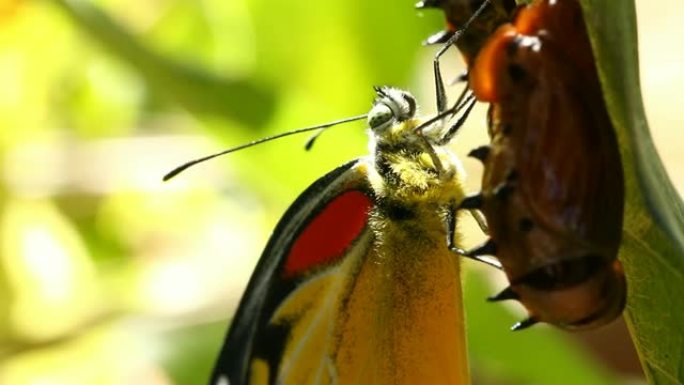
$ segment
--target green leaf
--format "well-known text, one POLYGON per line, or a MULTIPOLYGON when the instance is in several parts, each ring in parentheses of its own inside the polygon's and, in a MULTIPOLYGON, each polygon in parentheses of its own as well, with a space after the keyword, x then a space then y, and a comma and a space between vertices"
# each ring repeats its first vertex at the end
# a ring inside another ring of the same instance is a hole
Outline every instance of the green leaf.
POLYGON ((275 100, 272 90, 248 78, 224 78, 185 63, 181 63, 162 56, 146 47, 125 29, 105 13, 91 3, 78 0, 54 0, 63 9, 73 22, 118 57, 133 66, 157 92, 177 101, 186 108, 195 113, 220 116, 248 126, 257 126, 265 124, 272 116, 275 104, 275 100))
POLYGON ((652 384, 684 384, 684 335, 682 331, 684 324, 684 206, 668 177, 654 146, 645 117, 640 88, 635 9, 633 1, 581 0, 602 83, 604 96, 620 142, 626 181, 626 207, 623 243, 620 253, 628 278, 629 292, 626 316, 647 377, 652 384))

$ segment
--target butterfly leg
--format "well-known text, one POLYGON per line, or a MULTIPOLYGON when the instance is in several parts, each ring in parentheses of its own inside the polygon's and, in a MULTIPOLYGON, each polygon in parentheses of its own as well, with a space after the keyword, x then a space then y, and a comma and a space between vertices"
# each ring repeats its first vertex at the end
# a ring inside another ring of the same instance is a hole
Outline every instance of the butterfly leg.
MULTIPOLYGON (((455 104, 451 107, 447 108, 448 100, 445 85, 441 74, 440 63, 441 56, 455 43, 462 34, 462 29, 454 33, 446 33, 444 43, 433 59, 433 65, 435 84, 437 109, 438 111, 437 115, 417 127, 415 131, 422 138, 425 145, 426 151, 430 156, 438 172, 442 174, 444 170, 432 146, 433 144, 441 146, 449 142, 464 123, 467 117, 474 106, 476 101, 472 93, 468 93, 469 89, 467 82, 455 104), (445 134, 436 141, 430 141, 423 134, 424 129, 436 123, 438 124, 440 130, 444 127, 444 121, 465 108, 465 112, 457 122, 449 128, 445 134)), ((427 0, 419 2, 417 7, 421 8, 437 6, 438 0, 427 0)), ((467 81, 467 75, 459 78, 467 81)))
POLYGON ((468 118, 477 101, 467 82, 467 72, 459 77, 457 80, 466 82, 461 93, 452 107, 447 108, 447 97, 439 63, 441 55, 448 49, 449 45, 445 45, 437 54, 433 62, 437 104, 437 108, 440 115, 444 114, 442 119, 439 120, 440 128, 444 126, 444 121, 455 115, 461 111, 463 112, 459 119, 448 128, 437 141, 437 145, 445 145, 453 139, 468 118))
POLYGON ((465 112, 457 122, 451 126, 439 141, 440 146, 446 143, 453 138, 460 127, 462 126, 473 107, 475 103, 474 95, 469 90, 469 86, 467 82, 467 73, 459 77, 458 80, 464 80, 466 83, 461 93, 452 107, 448 108, 448 98, 446 92, 446 88, 441 74, 440 61, 445 52, 449 49, 461 34, 461 30, 452 35, 440 49, 433 60, 433 68, 435 85, 436 99, 438 114, 447 113, 440 121, 440 128, 444 126, 444 121, 449 119, 453 115, 466 108, 465 112))
MULTIPOLYGON (((441 58, 451 46, 455 44, 461 37, 464 31, 468 29, 473 20, 477 19, 489 4, 491 0, 485 0, 482 4, 473 14, 467 22, 458 30, 454 32, 448 31, 441 32, 430 37, 425 43, 428 44, 442 44, 442 46, 438 51, 433 60, 433 67, 436 93, 437 107, 439 113, 446 111, 448 102, 447 100, 444 82, 441 74, 440 63, 441 58)), ((440 1, 432 0, 423 0, 416 5, 418 9, 440 6, 440 1)), ((460 98, 451 110, 456 111, 460 104, 462 98, 460 98)), ((467 80, 467 75, 458 78, 458 80, 467 80)), ((467 83, 464 92, 469 88, 467 83)))
MULTIPOLYGON (((443 30, 436 33, 430 36, 424 41, 423 40, 423 45, 441 45, 445 43, 453 36, 455 32, 447 30, 443 30)), ((416 7, 420 9, 425 8, 436 7, 438 6, 432 6, 426 5, 425 6, 426 2, 420 2, 416 7)))
MULTIPOLYGON (((444 169, 433 147, 433 143, 425 137, 423 133, 424 129, 437 122, 441 127, 445 118, 465 108, 464 113, 434 144, 438 146, 446 145, 455 135, 465 122, 476 102, 476 100, 472 94, 465 99, 465 101, 461 102, 461 96, 453 107, 439 113, 434 117, 419 125, 415 130, 418 135, 422 140, 425 146, 426 151, 431 157, 437 171, 441 174, 444 169)), ((463 97, 468 86, 461 95, 463 97)))
POLYGON ((465 250, 457 246, 455 241, 456 235, 456 214, 459 208, 456 204, 452 204, 446 211, 445 219, 445 223, 447 239, 447 246, 449 250, 462 256, 468 258, 481 262, 498 269, 502 269, 500 262, 494 258, 486 256, 494 255, 495 248, 493 243, 490 239, 482 245, 471 250, 465 250))
MULTIPOLYGON (((465 122, 469 116, 471 112, 477 101, 472 93, 471 93, 461 105, 455 105, 454 108, 455 109, 454 114, 461 110, 465 109, 463 113, 455 123, 451 125, 437 142, 438 145, 444 145, 448 143, 453 139, 465 122)), ((466 88, 467 91, 467 85, 466 88)))
POLYGON ((482 213, 482 212, 476 209, 475 209, 468 210, 475 221, 476 221, 478 225, 481 230, 485 235, 489 235, 489 231, 488 226, 486 219, 482 213))

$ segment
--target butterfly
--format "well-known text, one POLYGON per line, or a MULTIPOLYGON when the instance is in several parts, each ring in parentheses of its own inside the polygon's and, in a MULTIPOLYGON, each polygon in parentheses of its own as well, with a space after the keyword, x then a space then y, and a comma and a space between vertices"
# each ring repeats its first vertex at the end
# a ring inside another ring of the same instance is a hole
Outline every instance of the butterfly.
MULTIPOLYGON (((459 254, 504 269, 512 285, 491 300, 517 299, 529 310, 531 317, 513 327, 518 330, 542 321, 569 329, 593 327, 615 318, 624 306, 625 281, 616 257, 619 238, 612 235, 621 228, 622 186, 619 158, 594 71, 578 79, 570 69, 585 69, 588 45, 581 21, 576 29, 579 41, 549 40, 541 51, 529 50, 520 57, 530 39, 546 40, 541 28, 549 28, 551 38, 563 35, 554 16, 538 10, 556 3, 539 1, 529 8, 521 8, 514 24, 505 24, 476 51, 469 78, 478 99, 491 102, 490 117, 491 145, 474 150, 471 155, 485 162, 482 194, 464 196, 459 161, 444 147, 456 134, 462 120, 445 130, 432 128, 459 111, 469 112, 475 100, 473 96, 462 97, 448 110, 442 88, 437 88, 439 115, 425 121, 416 117, 416 100, 405 91, 386 87, 376 88, 377 97, 367 118, 371 136, 371 155, 349 162, 322 177, 301 194, 280 220, 259 261, 230 328, 212 376, 211 384, 456 384, 468 382, 461 301, 459 254), (596 172, 581 166, 552 181, 527 177, 538 171, 537 157, 548 143, 552 167, 574 165, 563 160, 564 153, 548 135, 550 126, 526 124, 539 113, 521 107, 541 106, 570 120, 562 126, 564 134, 578 133, 577 146, 595 139, 608 148, 606 156, 584 154, 583 162, 599 161, 614 173, 606 182, 595 180, 596 172), (474 250, 461 250, 456 229, 465 211, 481 209, 490 224, 491 240, 474 250), (557 93, 547 88, 525 87, 516 82, 517 66, 537 81, 559 80, 562 86, 557 93), (588 202, 586 193, 600 195, 607 210, 604 218, 597 215, 602 207, 588 202), (570 68, 561 67, 557 48, 570 48, 570 68), (525 29, 519 20, 532 20, 542 15, 536 29, 525 29), (523 145, 529 137, 549 141, 529 148, 523 145), (594 82, 586 91, 577 90, 573 81, 594 82), (543 200, 536 205, 556 189, 561 192, 561 200, 543 200), (611 228, 606 234, 599 232, 601 224, 611 228), (558 106, 559 100, 571 103, 564 109, 558 106), (495 92, 502 95, 488 95, 486 85, 495 92), (495 254, 500 262, 486 258, 495 254), (587 132, 596 127, 596 136, 587 132)), ((565 8, 555 8, 559 15, 575 17, 565 8)))
MULTIPOLYGON (((468 79, 477 100, 491 103, 489 113, 490 145, 474 149, 470 155, 482 161, 484 166, 481 192, 467 197, 461 204, 461 208, 482 210, 490 229, 490 239, 480 247, 466 252, 472 255, 497 255, 509 280, 510 286, 489 300, 496 301, 514 299, 520 301, 530 313, 530 317, 512 327, 517 331, 542 321, 570 330, 593 328, 608 323, 620 315, 626 303, 626 280, 617 256, 621 238, 624 203, 624 180, 618 144, 604 101, 580 5, 577 0, 537 0, 528 5, 519 6, 511 23, 504 23, 480 46, 465 46, 466 59, 476 51, 468 79)), ((450 21, 454 9, 478 5, 476 13, 500 15, 499 22, 505 19, 505 12, 493 12, 505 8, 506 1, 485 1, 443 0, 426 4, 443 7, 450 21)), ((491 28, 493 17, 469 25, 482 23, 491 28)))
MULTIPOLYGON (((417 117, 417 104, 412 94, 395 88, 377 87, 374 104, 367 116, 372 154, 340 166, 315 182, 299 196, 279 221, 256 267, 234 318, 212 375, 211 383, 216 385, 257 384, 468 384, 462 305, 457 224, 462 216, 455 209, 464 197, 461 178, 463 174, 460 162, 446 147, 454 132, 442 130, 441 115, 425 120, 417 117)), ((212 155, 186 164, 168 174, 166 180, 191 165, 216 156, 212 155)), ((500 269, 494 259, 472 257, 500 269)))

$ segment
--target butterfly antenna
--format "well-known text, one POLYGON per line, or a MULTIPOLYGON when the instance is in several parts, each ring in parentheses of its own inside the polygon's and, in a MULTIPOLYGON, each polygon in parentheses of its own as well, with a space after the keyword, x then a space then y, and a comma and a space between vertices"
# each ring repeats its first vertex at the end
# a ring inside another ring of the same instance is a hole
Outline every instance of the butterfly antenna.
POLYGON ((183 164, 175 168, 163 177, 163 181, 167 181, 189 168, 195 165, 220 156, 244 149, 266 142, 292 135, 318 130, 322 131, 327 128, 337 125, 367 118, 367 114, 350 117, 314 126, 302 128, 266 137, 213 154, 196 159, 183 164))

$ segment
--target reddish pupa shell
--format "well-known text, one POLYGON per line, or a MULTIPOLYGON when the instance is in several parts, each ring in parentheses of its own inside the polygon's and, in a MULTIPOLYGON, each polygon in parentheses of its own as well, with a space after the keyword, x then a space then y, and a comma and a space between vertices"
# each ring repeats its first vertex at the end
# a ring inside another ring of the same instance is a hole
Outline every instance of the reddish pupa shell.
POLYGON ((530 319, 516 325, 518 329, 539 322, 546 322, 568 329, 586 329, 608 323, 621 314, 626 299, 626 283, 617 255, 621 239, 624 202, 624 182, 618 143, 604 102, 580 4, 575 0, 539 0, 521 9, 513 22, 499 28, 479 53, 470 74, 471 85, 478 100, 491 102, 489 127, 492 145, 477 152, 485 165, 480 198, 496 253, 512 285, 494 299, 518 299, 530 313, 530 319))

